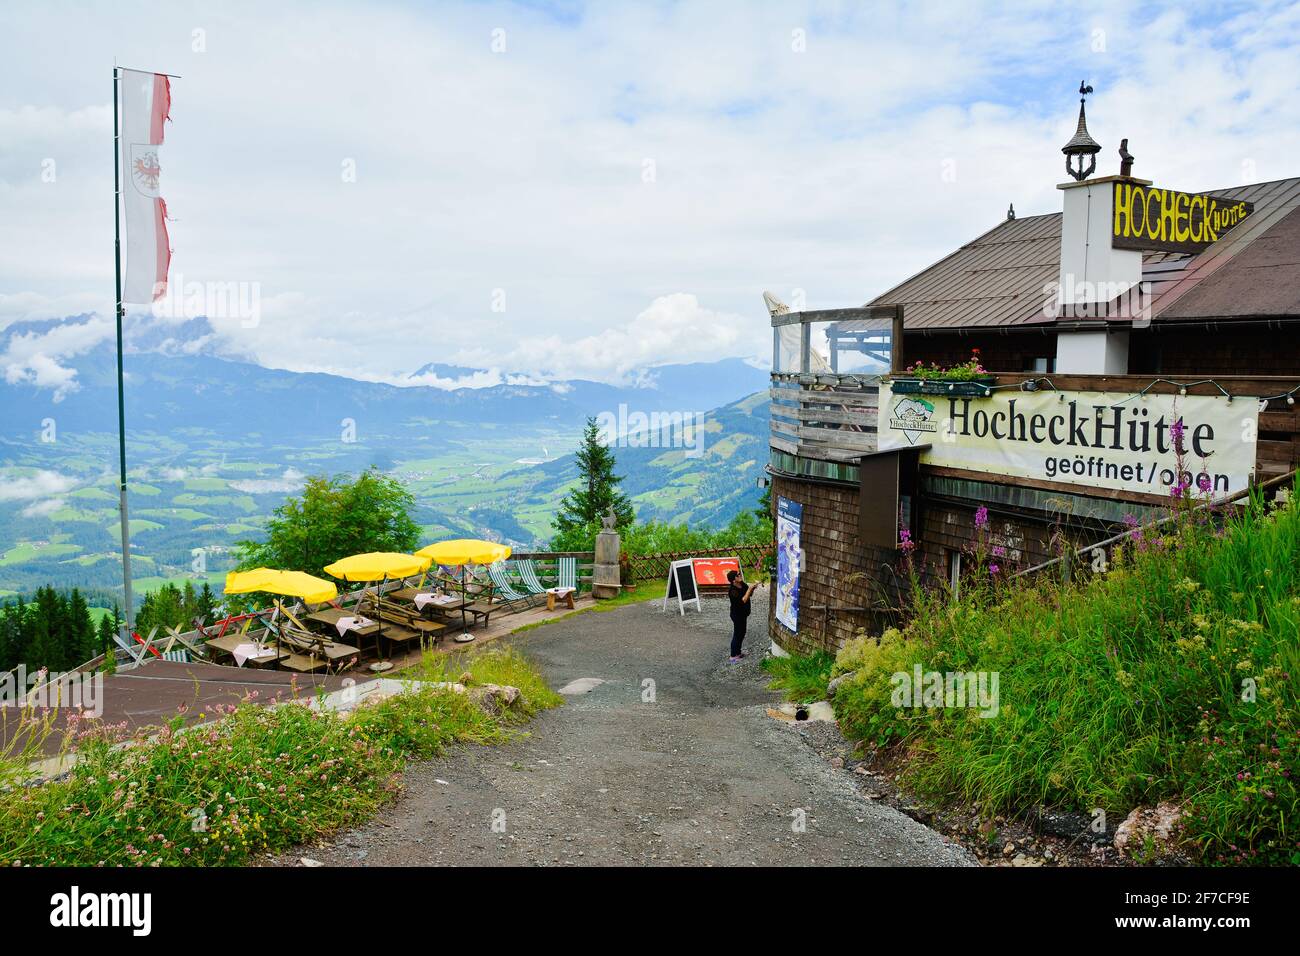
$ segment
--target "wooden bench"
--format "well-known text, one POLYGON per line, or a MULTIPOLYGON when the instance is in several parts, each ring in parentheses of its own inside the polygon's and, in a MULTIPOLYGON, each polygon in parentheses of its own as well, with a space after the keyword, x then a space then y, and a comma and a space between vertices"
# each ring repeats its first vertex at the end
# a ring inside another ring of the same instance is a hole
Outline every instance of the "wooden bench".
POLYGON ((405 605, 386 599, 377 600, 368 594, 357 605, 360 613, 382 624, 379 635, 387 639, 404 643, 417 639, 430 638, 435 643, 441 640, 441 633, 447 625, 426 619, 419 610, 410 605, 405 605))

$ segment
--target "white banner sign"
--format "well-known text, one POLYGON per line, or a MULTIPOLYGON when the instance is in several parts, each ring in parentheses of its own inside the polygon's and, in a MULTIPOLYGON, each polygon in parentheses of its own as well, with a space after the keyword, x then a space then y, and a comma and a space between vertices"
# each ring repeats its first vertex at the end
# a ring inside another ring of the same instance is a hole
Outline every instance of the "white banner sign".
POLYGON ((170 111, 170 85, 165 75, 120 69, 121 117, 120 144, 121 203, 125 222, 122 250, 125 256, 122 298, 124 303, 149 304, 165 296, 171 253, 166 222, 166 205, 160 194, 161 174, 161 148, 170 111))
POLYGON ((1144 395, 1094 392, 996 390, 988 398, 895 393, 886 381, 880 388, 878 433, 880 450, 931 443, 921 460, 923 464, 1138 493, 1165 495, 1179 485, 1195 497, 1210 491, 1217 499, 1247 488, 1255 464, 1259 405, 1257 399, 1153 394, 1144 395), (1180 469, 1176 447, 1180 442, 1184 451, 1180 469))

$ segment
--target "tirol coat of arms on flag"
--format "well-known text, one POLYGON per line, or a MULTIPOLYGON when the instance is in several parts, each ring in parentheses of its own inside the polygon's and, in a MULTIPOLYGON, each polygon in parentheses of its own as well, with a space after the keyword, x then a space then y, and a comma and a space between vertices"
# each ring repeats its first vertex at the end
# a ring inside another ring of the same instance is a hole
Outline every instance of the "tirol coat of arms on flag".
POLYGON ((153 144, 131 144, 131 164, 130 173, 132 181, 139 192, 150 198, 157 198, 159 194, 161 168, 159 160, 158 147, 153 144))

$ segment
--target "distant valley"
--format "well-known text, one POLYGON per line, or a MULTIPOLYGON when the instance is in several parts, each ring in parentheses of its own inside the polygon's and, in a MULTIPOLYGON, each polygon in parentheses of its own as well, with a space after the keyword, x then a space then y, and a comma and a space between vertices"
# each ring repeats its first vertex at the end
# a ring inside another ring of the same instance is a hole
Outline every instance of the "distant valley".
MULTIPOLYGON (((317 373, 289 372, 203 354, 173 354, 140 336, 126 355, 128 447, 133 562, 139 590, 182 579, 223 580, 235 541, 257 536, 266 517, 312 473, 355 472, 373 465, 403 480, 418 501, 416 517, 430 539, 458 535, 487 536, 528 548, 546 541, 555 508, 576 474, 571 454, 587 416, 619 411, 707 412, 702 455, 684 448, 618 447, 617 461, 640 517, 715 525, 752 506, 766 453, 767 373, 738 359, 645 369, 632 387, 580 381, 448 389, 419 385, 401 387, 317 373)), ((73 359, 79 385, 56 403, 51 389, 0 380, 0 597, 50 583, 108 593, 119 590, 115 354, 110 343, 73 359)), ((469 380, 482 370, 437 364, 415 370, 411 379, 469 380)), ((0 352, 12 336, 48 330, 50 323, 18 323, 0 331, 0 352)))

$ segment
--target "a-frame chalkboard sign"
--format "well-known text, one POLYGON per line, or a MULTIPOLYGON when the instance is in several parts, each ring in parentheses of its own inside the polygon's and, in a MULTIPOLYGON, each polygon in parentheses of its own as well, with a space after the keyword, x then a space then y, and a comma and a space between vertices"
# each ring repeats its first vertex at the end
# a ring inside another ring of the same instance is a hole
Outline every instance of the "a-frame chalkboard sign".
POLYGON ((684 616, 686 605, 693 602, 697 610, 702 611, 699 594, 694 575, 693 562, 689 559, 672 561, 669 572, 665 596, 661 610, 666 611, 669 601, 676 597, 680 614, 684 616))

